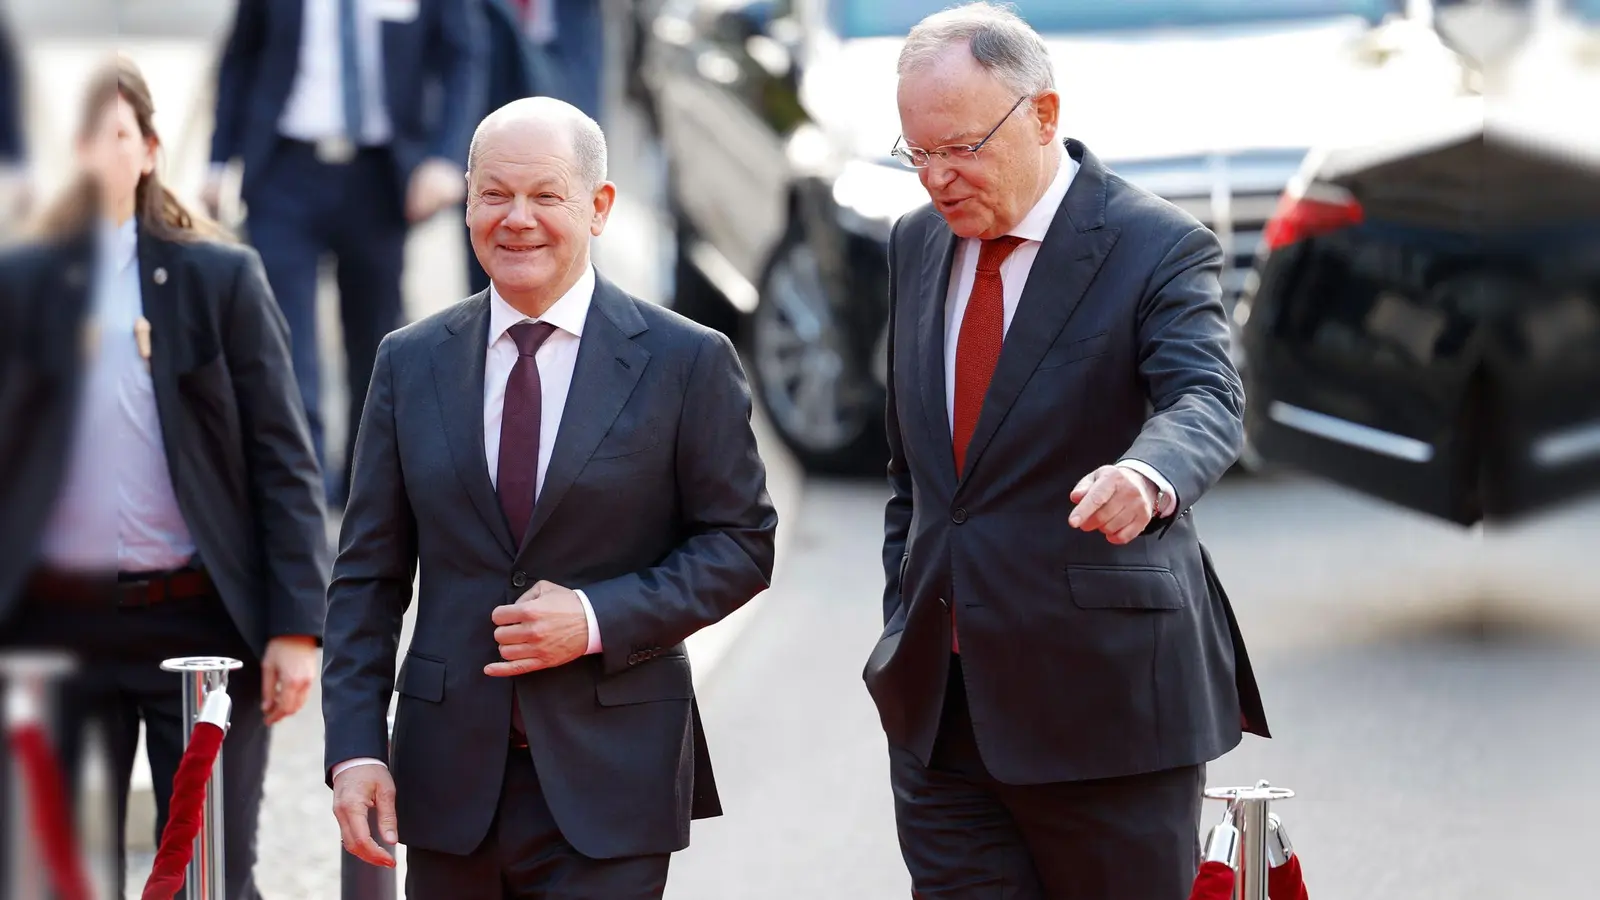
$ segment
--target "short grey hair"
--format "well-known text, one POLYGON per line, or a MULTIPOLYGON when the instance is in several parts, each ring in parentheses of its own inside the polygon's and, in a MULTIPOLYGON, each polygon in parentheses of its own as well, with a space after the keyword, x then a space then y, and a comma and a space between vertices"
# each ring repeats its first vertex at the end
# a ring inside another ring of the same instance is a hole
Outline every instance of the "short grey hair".
POLYGON ((977 63, 1020 94, 1031 96, 1055 88, 1054 71, 1047 46, 1038 33, 1010 7, 989 2, 974 2, 944 10, 926 17, 909 32, 898 58, 897 74, 902 77, 934 62, 951 46, 966 45, 977 63))
POLYGON ((553 107, 561 111, 556 115, 566 120, 579 174, 589 190, 594 190, 607 180, 608 172, 608 148, 604 133, 598 122, 574 106, 547 97, 532 97, 514 101, 485 117, 474 131, 468 152, 468 174, 477 167, 484 134, 500 122, 526 109, 529 113, 554 111, 538 107, 553 107))

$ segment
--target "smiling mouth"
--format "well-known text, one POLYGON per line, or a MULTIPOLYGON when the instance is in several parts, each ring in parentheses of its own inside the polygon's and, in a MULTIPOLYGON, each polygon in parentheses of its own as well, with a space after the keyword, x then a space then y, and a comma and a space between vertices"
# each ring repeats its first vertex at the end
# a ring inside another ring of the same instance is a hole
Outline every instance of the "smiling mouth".
POLYGON ((512 253, 529 253, 541 249, 547 245, 540 244, 502 244, 497 245, 501 250, 512 253))

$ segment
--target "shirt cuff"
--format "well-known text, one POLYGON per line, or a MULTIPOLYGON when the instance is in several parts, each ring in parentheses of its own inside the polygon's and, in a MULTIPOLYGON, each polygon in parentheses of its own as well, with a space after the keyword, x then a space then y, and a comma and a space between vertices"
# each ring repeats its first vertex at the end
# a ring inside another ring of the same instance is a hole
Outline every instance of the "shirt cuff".
POLYGON ((356 758, 340 763, 332 768, 331 778, 337 778, 339 774, 349 769, 366 765, 374 765, 387 766, 382 760, 371 758, 356 758))
POLYGON ((1172 515, 1177 506, 1177 498, 1170 482, 1155 469, 1151 466, 1139 460, 1131 459, 1120 460, 1116 465, 1134 471, 1148 478, 1158 489, 1161 493, 1162 501, 1156 512, 1156 518, 1166 518, 1172 515))
POLYGON ((603 649, 596 619, 590 601, 584 591, 578 589, 576 593, 582 604, 587 624, 588 634, 588 642, 585 655, 600 653, 603 649))

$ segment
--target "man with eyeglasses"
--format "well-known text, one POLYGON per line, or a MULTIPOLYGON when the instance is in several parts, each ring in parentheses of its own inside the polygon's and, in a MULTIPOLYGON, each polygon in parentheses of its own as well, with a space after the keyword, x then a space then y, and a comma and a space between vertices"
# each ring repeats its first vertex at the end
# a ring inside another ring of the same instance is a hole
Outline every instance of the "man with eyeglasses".
POLYGON ((886 510, 884 631, 863 673, 887 734, 901 849, 918 897, 1182 900, 1200 864, 1197 833, 1206 764, 1238 744, 1242 729, 1267 736, 1259 695, 1233 615, 1187 510, 1228 470, 1242 448, 1243 389, 1231 362, 1219 278, 1222 255, 1217 239, 1193 218, 1108 172, 1081 142, 1058 138, 1060 102, 1045 44, 1010 11, 981 2, 930 16, 910 33, 900 56, 898 101, 903 132, 893 151, 918 173, 933 203, 897 221, 890 239, 889 474, 893 493, 886 510))

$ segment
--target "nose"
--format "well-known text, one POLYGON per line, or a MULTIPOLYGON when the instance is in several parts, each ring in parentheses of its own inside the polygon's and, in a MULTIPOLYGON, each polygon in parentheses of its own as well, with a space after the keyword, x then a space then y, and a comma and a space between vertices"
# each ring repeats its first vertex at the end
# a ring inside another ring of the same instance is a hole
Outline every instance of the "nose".
POLYGON ((931 189, 943 189, 948 187, 956 178, 958 174, 956 166, 935 156, 922 171, 923 182, 925 187, 931 189))
POLYGON ((523 230, 532 228, 536 226, 537 221, 533 213, 533 198, 519 197, 514 198, 506 215, 502 221, 505 227, 517 230, 523 230))

